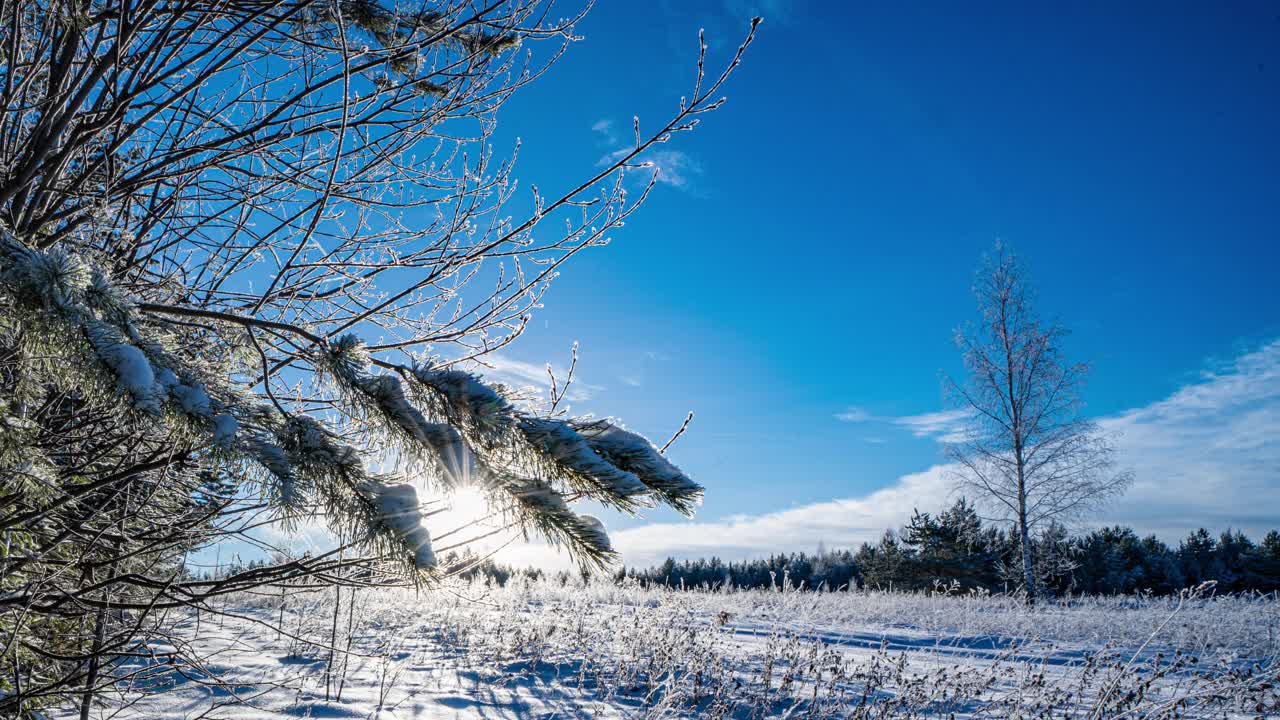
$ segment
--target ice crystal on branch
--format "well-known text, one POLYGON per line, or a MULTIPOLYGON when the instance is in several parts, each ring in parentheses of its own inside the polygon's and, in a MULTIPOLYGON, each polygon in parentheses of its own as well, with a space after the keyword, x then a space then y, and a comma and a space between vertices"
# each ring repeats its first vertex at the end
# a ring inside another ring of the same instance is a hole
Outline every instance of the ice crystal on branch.
POLYGON ((553 22, 542 0, 476 4, 459 0, 187 3, 89 3, 76 6, 33 0, 5 15, 0 65, 7 69, 0 114, 0 376, 0 528, 5 531, 4 596, 21 611, 20 654, 0 657, 0 675, 12 688, 0 696, 0 716, 35 711, 49 698, 92 698, 94 688, 114 686, 150 637, 140 624, 244 590, 346 583, 407 584, 442 578, 454 569, 437 567, 418 492, 429 486, 477 485, 508 524, 503 533, 540 533, 591 567, 616 557, 600 522, 571 508, 585 498, 627 511, 664 503, 688 513, 701 490, 637 436, 602 437, 590 421, 528 404, 462 368, 519 338, 550 284, 577 254, 599 247, 645 202, 652 184, 628 194, 624 174, 721 104, 723 85, 752 36, 711 76, 703 50, 690 57, 691 91, 628 150, 559 191, 520 197, 514 162, 494 136, 504 101, 536 80, 574 39, 578 14, 553 22), (342 550, 196 577, 190 557, 229 541, 263 548, 262 527, 321 519, 343 540, 342 550))

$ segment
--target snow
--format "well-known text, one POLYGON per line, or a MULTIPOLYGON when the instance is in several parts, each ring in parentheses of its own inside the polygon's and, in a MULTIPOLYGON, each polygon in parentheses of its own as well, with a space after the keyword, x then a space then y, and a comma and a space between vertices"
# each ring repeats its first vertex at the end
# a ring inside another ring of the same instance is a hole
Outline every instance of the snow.
POLYGON ((360 486, 372 499, 379 514, 377 521, 392 531, 414 549, 415 566, 422 570, 433 567, 437 564, 429 532, 423 524, 423 517, 416 489, 410 484, 388 484, 375 481, 370 481, 360 486))
POLYGON ((199 385, 178 384, 169 391, 184 411, 190 415, 205 418, 210 416, 211 410, 211 401, 203 387, 199 385))
MULTIPOLYGON (((1142 690, 1126 717, 1149 717, 1179 694, 1188 700, 1179 718, 1268 716, 1249 702, 1280 699, 1275 688, 1248 695, 1234 674, 1254 660, 1274 664, 1280 604, 1276 599, 1218 598, 1192 603, 1143 652, 1138 649, 1176 608, 1163 599, 1101 598, 1029 609, 1011 597, 906 595, 876 592, 679 591, 598 580, 550 579, 491 586, 478 581, 422 591, 358 589, 349 631, 347 621, 353 590, 345 589, 336 613, 331 590, 294 593, 286 598, 282 635, 270 627, 282 613, 272 593, 231 597, 221 610, 229 615, 199 623, 203 665, 182 667, 180 676, 142 677, 129 688, 136 703, 114 715, 123 719, 216 717, 280 720, 301 717, 490 720, 537 718, 851 717, 1083 717, 1110 682, 1123 692, 1162 669, 1167 675, 1142 690), (326 699, 326 671, 335 614, 339 648, 351 637, 352 656, 337 662, 326 699), (1178 655, 1198 658, 1184 673, 1169 666, 1178 655), (854 715, 863 699, 880 705, 873 712, 854 715)), ((189 614, 179 622, 179 636, 194 637, 197 621, 189 614)), ((391 505, 407 504, 409 493, 392 489, 391 505)))
POLYGON ((406 434, 433 451, 439 459, 444 470, 445 479, 452 485, 463 485, 475 472, 474 459, 461 436, 455 429, 445 424, 429 422, 407 399, 400 379, 392 375, 358 376, 353 382, 369 397, 374 400, 387 418, 406 434))
POLYGON ((609 421, 600 420, 577 422, 574 427, 594 451, 618 467, 632 472, 645 485, 666 496, 674 498, 688 498, 701 496, 702 488, 671 462, 651 443, 641 435, 628 431, 609 421))
POLYGON ((150 362, 142 350, 127 343, 113 330, 99 321, 90 320, 85 323, 86 335, 95 352, 104 364, 108 366, 116 379, 120 390, 132 397, 134 406, 138 409, 153 414, 160 414, 160 404, 157 391, 157 379, 150 362))
POLYGON ((507 483, 509 492, 527 504, 539 507, 543 512, 556 513, 568 512, 569 508, 563 496, 547 484, 534 479, 518 480, 511 479, 507 483))
POLYGON ((214 430, 212 440, 215 445, 221 447, 229 447, 234 439, 239 428, 239 423, 233 416, 226 414, 214 415, 212 419, 214 430))
POLYGON ((254 438, 247 443, 247 449, 258 463, 267 469, 276 479, 277 498, 281 504, 287 507, 295 504, 298 500, 292 464, 283 449, 260 438, 254 438))
POLYGON ((578 518, 583 529, 591 535, 590 544, 602 549, 611 550, 612 545, 603 522, 596 517, 591 515, 581 514, 578 518))
POLYGON ((155 371, 157 385, 167 393, 182 382, 173 371, 168 368, 162 367, 155 371))
POLYGON ((554 419, 528 418, 520 421, 519 427, 530 442, 573 471, 593 481, 606 489, 612 497, 629 498, 648 493, 649 489, 636 474, 608 462, 589 445, 587 440, 566 422, 554 419))
POLYGON ((415 379, 431 387, 442 394, 453 408, 464 411, 477 423, 482 427, 491 429, 510 416, 512 409, 511 405, 495 391, 470 373, 457 370, 436 370, 424 367, 414 369, 415 379))
POLYGON ((35 290, 51 301, 54 306, 63 309, 70 309, 73 296, 86 288, 91 279, 89 269, 74 255, 58 244, 43 251, 28 251, 11 239, 6 247, 19 256, 17 266, 25 271, 28 281, 35 290))

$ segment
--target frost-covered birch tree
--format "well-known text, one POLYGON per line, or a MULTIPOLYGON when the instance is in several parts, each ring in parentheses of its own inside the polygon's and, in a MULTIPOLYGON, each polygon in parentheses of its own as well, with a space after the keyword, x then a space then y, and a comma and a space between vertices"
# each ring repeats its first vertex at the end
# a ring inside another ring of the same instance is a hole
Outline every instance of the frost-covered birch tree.
POLYGON ((981 318, 978 324, 955 334, 969 374, 966 383, 948 378, 948 390, 969 419, 960 441, 948 445, 947 453, 959 469, 958 480, 966 492, 988 501, 999 513, 1013 521, 1020 548, 1023 581, 1029 603, 1036 598, 1035 565, 1033 561, 1032 532, 1050 523, 1072 519, 1123 491, 1131 481, 1130 473, 1115 471, 1112 440, 1083 415, 1079 394, 1088 366, 1065 360, 1060 347, 1067 333, 1060 325, 1043 322, 1035 312, 1033 293, 1013 253, 1000 243, 979 272, 974 287, 981 318))
POLYGON ((578 252, 606 244, 654 187, 644 152, 693 127, 720 104, 723 83, 738 64, 751 34, 719 73, 708 73, 705 42, 698 52, 690 90, 666 120, 647 128, 636 120, 634 144, 614 162, 553 193, 514 180, 515 154, 495 151, 493 133, 504 101, 539 78, 572 43, 577 15, 558 20, 541 0, 385 2, 381 0, 0 0, 0 470, 2 713, 81 687, 90 697, 112 657, 119 657, 171 607, 200 606, 227 592, 274 582, 418 581, 443 576, 418 488, 480 487, 508 523, 561 545, 586 565, 604 565, 615 555, 600 522, 572 508, 585 498, 629 513, 659 503, 690 514, 703 490, 648 441, 614 420, 567 416, 558 403, 536 404, 471 372, 475 362, 517 339, 554 278, 578 252), (201 581, 183 571, 187 553, 233 534, 253 543, 253 527, 320 515, 348 542, 336 551, 201 581), (623 181, 628 172, 650 178, 648 184, 623 181))

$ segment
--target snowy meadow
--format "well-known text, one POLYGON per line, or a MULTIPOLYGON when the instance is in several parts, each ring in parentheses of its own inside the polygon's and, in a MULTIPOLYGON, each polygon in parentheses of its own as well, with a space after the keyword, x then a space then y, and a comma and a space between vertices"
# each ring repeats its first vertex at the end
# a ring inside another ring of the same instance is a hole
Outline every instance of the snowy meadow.
MULTIPOLYGON (((988 32, 929 32, 909 13, 903 40, 834 2, 619 3, 590 0, 0 0, 0 720, 379 718, 1254 718, 1279 716, 1280 548, 1275 441, 1280 435, 1280 340, 1239 356, 1240 343, 1275 333, 1273 258, 1239 244, 1237 263, 1217 265, 1227 241, 1275 246, 1274 181, 1231 157, 1280 167, 1225 124, 1230 115, 1258 141, 1274 142, 1273 121, 1253 106, 1277 61, 1250 55, 1240 73, 1233 34, 1213 30, 1205 46, 1224 46, 1223 88, 1257 75, 1238 97, 1185 96, 1183 112, 1212 110, 1180 140, 1167 128, 1181 113, 1135 95, 1133 85, 1190 93, 1208 60, 1201 46, 1106 54, 1100 33, 1117 30, 1116 48, 1181 32, 1129 32, 1185 13, 1088 20, 1063 53, 1003 15, 978 24, 965 6, 954 24, 988 32), (519 540, 564 553, 580 574, 471 577, 519 540), (627 540, 659 535, 647 558, 715 554, 697 570, 727 586, 686 588, 669 570, 627 576, 646 559, 627 540), (1240 359, 1174 391, 1188 369, 1229 349, 1240 359), (795 550, 830 541, 848 549, 792 571, 795 550), (1030 264, 997 236, 1024 241, 1047 289, 1043 310, 1030 264), (668 208, 651 220, 632 222, 650 202, 668 208), (1085 336, 1068 344, 1061 311, 1085 336), (1103 76, 1077 75, 1097 57, 1103 76)), ((1232 17, 1225 30, 1270 26, 1232 17)))
POLYGON ((1274 597, 1080 598, 1029 608, 1016 598, 981 594, 688 590, 576 579, 515 580, 501 588, 476 579, 421 591, 363 589, 232 596, 202 614, 175 617, 174 643, 147 646, 137 655, 130 678, 94 716, 128 718, 527 718, 792 717, 815 718, 1061 718, 1270 717, 1280 711, 1277 656, 1280 606, 1274 597), (198 663, 183 658, 184 642, 201 649, 198 663))

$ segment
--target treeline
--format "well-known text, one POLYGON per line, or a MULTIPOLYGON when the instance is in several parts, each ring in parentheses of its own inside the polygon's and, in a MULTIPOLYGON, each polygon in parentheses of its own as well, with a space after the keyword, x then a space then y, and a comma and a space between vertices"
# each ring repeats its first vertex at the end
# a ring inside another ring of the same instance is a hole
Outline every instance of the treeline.
MULTIPOLYGON (((916 512, 902 531, 889 531, 876 543, 864 543, 859 549, 771 555, 766 558, 727 563, 717 558, 677 562, 673 558, 654 568, 626 573, 642 582, 691 587, 706 584, 726 584, 743 588, 872 588, 910 591, 944 589, 1013 592, 1021 588, 1021 548, 1016 535, 1001 527, 984 524, 971 505, 962 499, 938 515, 916 512)), ((1107 527, 1072 537, 1061 525, 1050 525, 1032 541, 1033 560, 1041 587, 1053 594, 1168 594, 1212 580, 1218 592, 1280 592, 1280 533, 1273 530, 1257 543, 1240 532, 1226 531, 1216 536, 1200 528, 1173 548, 1153 535, 1141 538, 1129 527, 1107 527)))
MULTIPOLYGON (((915 591, 924 590, 1017 592, 1022 586, 1021 551, 1016 535, 999 526, 984 524, 970 504, 963 499, 939 514, 916 512, 904 529, 887 532, 877 543, 865 543, 855 551, 819 549, 817 553, 781 553, 747 561, 726 562, 718 558, 677 561, 670 558, 656 568, 620 570, 615 577, 675 587, 728 586, 739 588, 841 589, 864 588, 915 591)), ((1033 540, 1031 549, 1040 587, 1048 594, 1173 594, 1184 588, 1214 580, 1216 592, 1280 592, 1280 533, 1272 530, 1258 543, 1238 531, 1225 531, 1216 536, 1201 528, 1172 547, 1154 536, 1140 537, 1130 528, 1115 525, 1072 537, 1061 525, 1050 525, 1033 540)), ((485 563, 473 570, 502 584, 515 575, 541 577, 541 571, 517 570, 485 563)))

